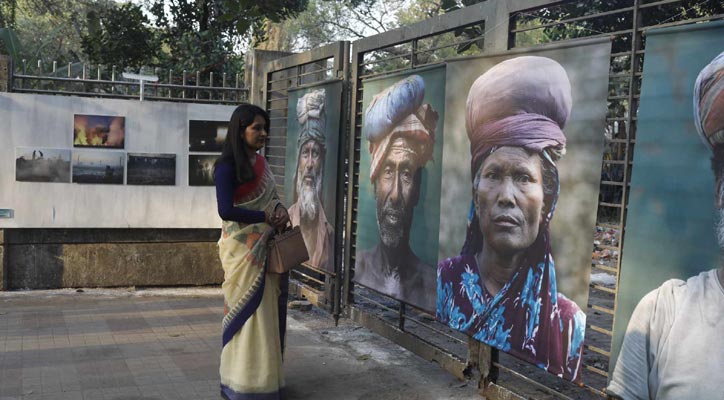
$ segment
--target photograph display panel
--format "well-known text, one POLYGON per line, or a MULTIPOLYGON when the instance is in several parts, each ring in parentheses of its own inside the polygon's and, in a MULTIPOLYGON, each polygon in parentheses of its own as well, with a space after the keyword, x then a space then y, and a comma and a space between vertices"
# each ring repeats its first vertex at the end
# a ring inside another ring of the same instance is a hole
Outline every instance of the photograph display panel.
POLYGON ((228 121, 216 121, 194 120, 189 120, 189 152, 208 152, 221 153, 228 129, 228 121))
POLYGON ((87 115, 75 114, 74 119, 73 142, 73 147, 88 147, 118 149, 123 149, 125 145, 125 117, 117 116, 87 115))
MULTIPOLYGON (((627 222, 616 307, 610 370, 619 382, 610 388, 620 393, 622 385, 634 390, 640 387, 627 372, 631 367, 618 369, 624 356, 629 366, 636 361, 630 357, 640 354, 622 350, 625 337, 633 342, 642 338, 634 332, 641 331, 648 298, 669 299, 666 293, 693 293, 703 280, 708 280, 713 288, 706 296, 722 296, 721 286, 716 287, 715 269, 720 263, 720 245, 716 236, 721 234, 721 213, 716 209, 715 178, 712 168, 713 153, 708 142, 718 140, 712 136, 714 131, 724 129, 724 40, 724 23, 716 22, 684 27, 647 30, 646 50, 636 136, 635 162, 631 177, 627 222), (695 93, 697 78, 707 64, 710 72, 699 93, 695 93)), ((707 360, 720 363, 724 353, 720 340, 705 341, 705 328, 693 320, 685 323, 704 348, 690 342, 679 342, 683 338, 672 333, 669 343, 661 346, 667 354, 682 351, 686 353, 672 363, 670 358, 666 374, 689 376, 690 371, 670 372, 678 366, 697 365, 702 371, 719 370, 719 365, 706 367, 707 360), (683 361, 695 356, 697 360, 690 363, 683 361)), ((697 305, 699 312, 684 308, 677 302, 676 307, 689 317, 698 315, 709 322, 703 325, 718 329, 717 338, 721 337, 722 323, 721 302, 717 313, 708 314, 706 302, 697 305)), ((663 374, 666 357, 657 357, 649 360, 663 374)), ((671 398, 700 398, 698 394, 669 392, 671 398)), ((651 320, 669 318, 660 305, 651 320)), ((663 384, 656 382, 655 387, 663 388, 663 384)), ((651 335, 660 335, 654 328, 651 335)))
POLYGON ((440 218, 441 164, 444 136, 442 127, 445 116, 445 66, 417 70, 413 72, 364 81, 362 136, 359 176, 359 196, 357 221, 357 248, 354 281, 362 285, 430 312, 435 309, 435 268, 438 252, 438 230, 440 218))
POLYGON ((567 47, 471 58, 447 62, 445 141, 442 160, 443 189, 440 199, 439 253, 436 313, 438 320, 481 341, 569 380, 580 381, 581 353, 584 342, 592 247, 600 182, 600 170, 605 132, 606 103, 611 42, 598 40, 567 47), (506 261, 511 269, 492 270, 503 265, 489 260, 506 261))
POLYGON ((127 185, 156 185, 171 186, 175 185, 176 179, 176 154, 170 154, 132 153, 128 153, 127 170, 127 185))
POLYGON ((189 162, 188 166, 189 176, 188 175, 189 182, 189 186, 214 186, 213 172, 214 164, 219 155, 189 155, 189 162))
POLYGON ((334 258, 337 197, 337 181, 342 83, 338 81, 289 91, 285 173, 285 197, 292 225, 300 225, 310 256, 307 264, 315 268, 327 271, 334 272, 334 258))
POLYGON ((71 151, 67 149, 58 149, 31 147, 18 147, 16 150, 16 181, 31 182, 47 182, 70 183, 70 171, 71 151))
POLYGON ((122 185, 124 182, 124 170, 126 155, 124 152, 112 151, 89 151, 73 151, 72 158, 72 182, 86 184, 113 184, 122 185))

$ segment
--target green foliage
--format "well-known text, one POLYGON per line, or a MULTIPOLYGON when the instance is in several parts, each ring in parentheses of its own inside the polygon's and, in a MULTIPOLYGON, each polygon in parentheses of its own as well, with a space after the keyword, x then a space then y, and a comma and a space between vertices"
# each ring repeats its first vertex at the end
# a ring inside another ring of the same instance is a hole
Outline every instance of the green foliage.
POLYGON ((121 5, 97 11, 92 9, 87 15, 87 33, 82 34, 81 41, 83 50, 91 62, 109 65, 117 65, 125 67, 136 68, 150 63, 156 58, 157 48, 154 31, 148 26, 149 22, 147 17, 143 13, 142 8, 129 2, 121 5))
POLYGON ((8 28, 0 28, 0 54, 4 53, 10 55, 16 61, 19 57, 21 52, 20 43, 15 33, 12 29, 8 28))

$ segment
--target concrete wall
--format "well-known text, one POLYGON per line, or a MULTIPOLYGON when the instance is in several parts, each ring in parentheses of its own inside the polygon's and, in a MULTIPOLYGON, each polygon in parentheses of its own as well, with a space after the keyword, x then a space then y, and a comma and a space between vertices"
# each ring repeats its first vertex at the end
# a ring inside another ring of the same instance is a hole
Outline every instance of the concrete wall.
POLYGON ((0 228, 219 228, 220 223, 215 204, 215 192, 213 187, 188 187, 188 120, 228 120, 234 107, 230 106, 71 97, 8 93, 0 93, 0 159, 0 208, 14 210, 14 219, 0 219, 0 228), (66 183, 15 182, 15 152, 17 147, 73 149, 73 114, 125 116, 126 120, 125 152, 176 154, 176 186, 85 185, 66 183))
POLYGON ((4 249, 7 262, 5 273, 6 289, 40 289, 70 287, 166 286, 187 285, 211 285, 223 282, 223 272, 220 265, 216 243, 219 236, 219 229, 9 229, 4 231, 4 245, 0 245, 0 257, 4 249))
POLYGON ((220 220, 216 212, 214 187, 188 187, 188 121, 193 119, 206 120, 228 120, 234 107, 229 106, 71 97, 0 93, 0 173, 0 208, 14 210, 12 219, 0 219, 0 290, 82 287, 201 285, 217 284, 224 281, 216 244, 219 236, 220 220), (85 185, 68 183, 15 182, 15 148, 22 147, 73 149, 73 114, 119 115, 126 117, 126 139, 124 152, 176 154, 176 186, 85 185))

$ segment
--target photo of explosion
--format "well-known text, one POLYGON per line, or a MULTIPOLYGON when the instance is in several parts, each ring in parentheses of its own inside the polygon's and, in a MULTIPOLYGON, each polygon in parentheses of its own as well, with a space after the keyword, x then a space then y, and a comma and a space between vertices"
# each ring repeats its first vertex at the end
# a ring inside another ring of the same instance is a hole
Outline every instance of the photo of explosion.
POLYGON ((125 117, 113 116, 83 115, 77 113, 74 117, 74 124, 73 143, 74 147, 89 147, 104 148, 123 149, 125 142, 125 117))

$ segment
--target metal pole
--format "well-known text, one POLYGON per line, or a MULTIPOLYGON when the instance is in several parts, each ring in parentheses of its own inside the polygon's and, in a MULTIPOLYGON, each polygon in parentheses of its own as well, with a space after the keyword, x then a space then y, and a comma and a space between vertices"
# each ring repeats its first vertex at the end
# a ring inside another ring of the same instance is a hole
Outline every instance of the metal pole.
MULTIPOLYGON (((200 86, 200 71, 197 70, 196 73, 196 84, 197 88, 200 86)), ((199 99, 199 90, 200 89, 196 89, 196 99, 199 99)))
POLYGON ((182 94, 182 99, 184 99, 186 98, 186 94, 187 76, 187 72, 186 70, 182 70, 182 87, 183 85, 182 94))

